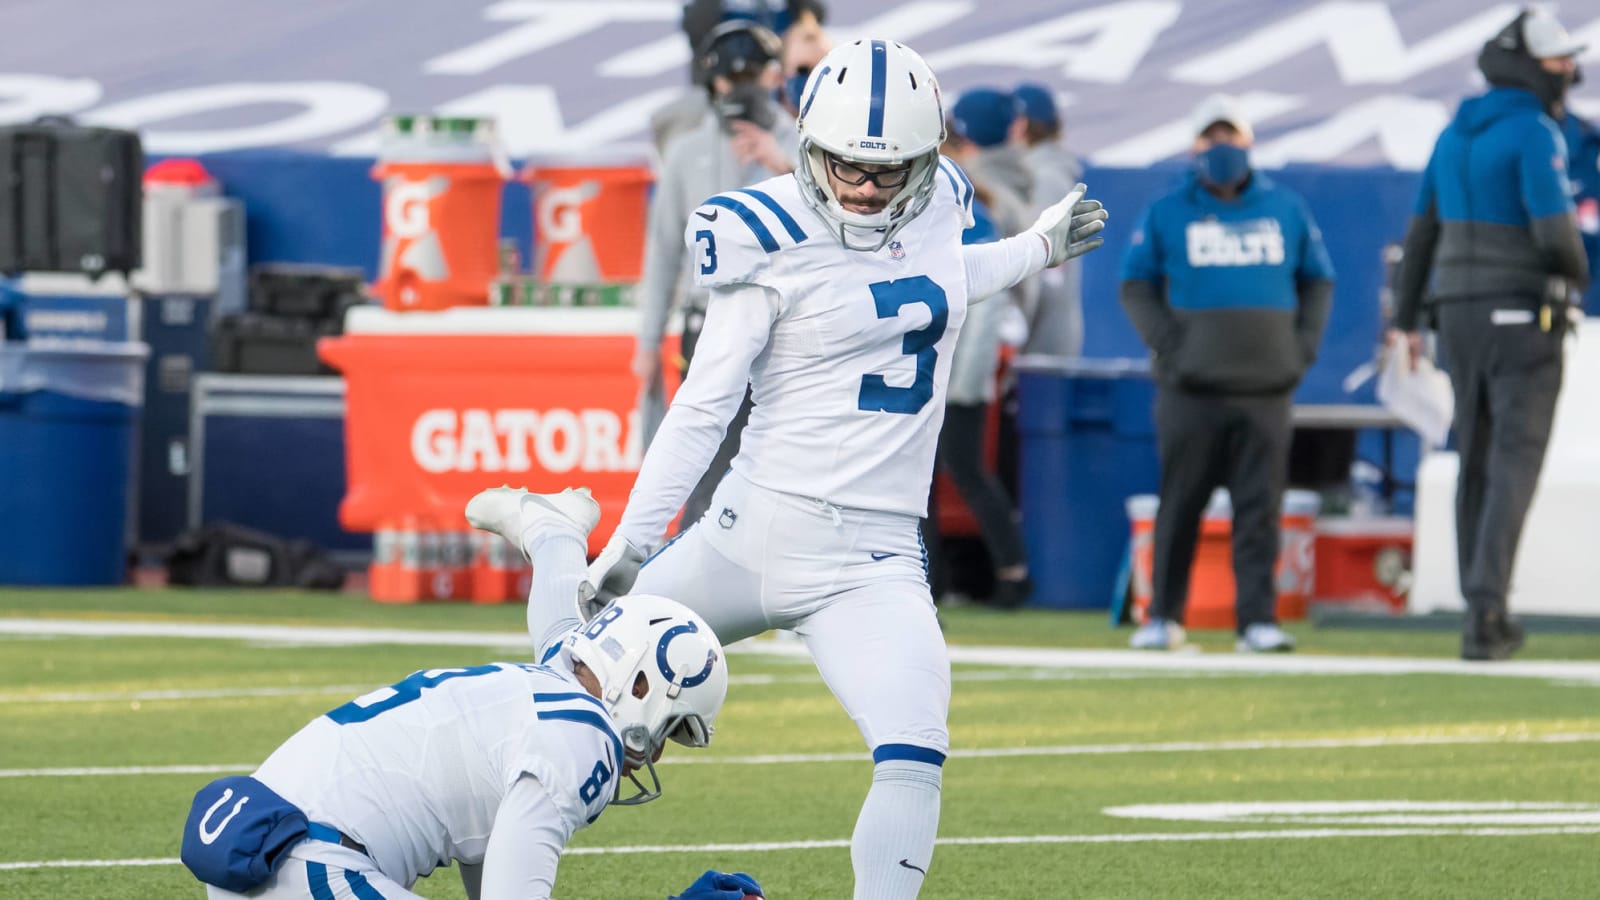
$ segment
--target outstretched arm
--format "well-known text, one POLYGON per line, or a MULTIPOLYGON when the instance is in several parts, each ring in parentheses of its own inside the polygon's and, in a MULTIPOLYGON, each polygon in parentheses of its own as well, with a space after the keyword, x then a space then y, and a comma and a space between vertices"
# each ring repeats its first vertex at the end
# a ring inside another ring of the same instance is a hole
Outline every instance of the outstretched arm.
POLYGON ((616 535, 640 550, 655 545, 709 465, 743 399, 752 363, 766 346, 778 307, 777 294, 765 288, 747 283, 713 288, 694 360, 644 458, 616 535))
POLYGON ((968 245, 963 248, 968 287, 969 303, 981 301, 1048 267, 1052 267, 1093 250, 1105 242, 1098 235, 1109 216, 1100 202, 1084 197, 1087 189, 1081 182, 1063 199, 1044 210, 1030 228, 1014 237, 993 243, 968 245))
POLYGON ((980 244, 965 244, 962 249, 968 289, 968 304, 975 304, 1003 291, 1044 268, 1047 257, 1047 243, 1037 234, 1025 232, 1009 238, 980 244))

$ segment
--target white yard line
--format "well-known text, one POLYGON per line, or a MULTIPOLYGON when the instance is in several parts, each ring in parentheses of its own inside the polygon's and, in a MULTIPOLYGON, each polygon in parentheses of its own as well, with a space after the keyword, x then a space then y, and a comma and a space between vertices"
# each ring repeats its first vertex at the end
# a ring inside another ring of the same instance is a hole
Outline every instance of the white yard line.
POLYGON ((249 773, 257 767, 257 763, 241 764, 186 764, 151 766, 33 768, 0 769, 0 778, 65 777, 168 775, 249 773))
POLYGON ((59 860, 16 862, 0 863, 0 871, 63 868, 91 868, 182 865, 179 858, 134 858, 133 859, 59 860))
MULTIPOLYGON (((1036 835, 938 838, 938 846, 973 846, 1172 843, 1263 840, 1344 839, 1453 836, 1472 837, 1509 837, 1600 834, 1600 826, 1572 826, 1566 827, 1358 828, 1333 828, 1203 832, 1036 835)), ((845 849, 851 845, 847 838, 803 841, 568 848, 563 855, 638 855, 645 854, 778 852, 823 849, 845 849)), ((82 868, 181 865, 178 858, 139 858, 119 860, 106 859, 0 862, 0 871, 54 868, 82 868)))
MULTIPOLYGON (((948 754, 952 759, 1111 755, 1135 753, 1192 753, 1354 749, 1380 749, 1394 747, 1495 745, 1544 745, 1600 742, 1600 733, 1582 733, 1451 735, 1402 735, 1204 742, 1173 742, 955 749, 948 754)), ((0 769, 0 778, 118 776, 192 774, 215 774, 253 771, 255 763, 152 766, 0 769)), ((717 757, 703 754, 675 755, 665 763, 673 767, 687 765, 758 765, 863 762, 871 758, 867 753, 857 752, 717 757)))
MULTIPOLYGON (((154 689, 133 691, 18 693, 0 693, 0 705, 36 703, 103 703, 176 701, 262 697, 283 697, 329 695, 360 695, 372 689, 373 684, 292 685, 250 688, 154 689)), ((1022 681, 1127 680, 1141 677, 1135 672, 1098 673, 1063 670, 1005 670, 956 671, 952 677, 954 681, 986 683, 1022 681)), ((784 685, 822 685, 821 677, 814 673, 805 675, 746 674, 730 676, 729 684, 755 686, 784 685)))
MULTIPOLYGON (((1400 675, 1433 674, 1533 678, 1600 684, 1600 662, 1558 661, 1512 661, 1486 664, 1450 659, 1327 656, 1314 654, 1157 653, 1126 650, 1077 650, 1013 647, 952 646, 949 652, 952 663, 1040 669, 1083 669, 1097 672, 1134 671, 1169 674, 1209 673, 1251 675, 1400 675)), ((510 632, 437 631, 332 627, 12 618, 0 620, 0 635, 99 637, 144 637, 240 640, 301 645, 345 646, 383 644, 509 648, 527 650, 523 634, 510 632)), ((730 652, 791 658, 809 654, 802 641, 751 640, 731 646, 730 652)))
POLYGON ((149 701, 176 701, 202 699, 303 696, 328 694, 343 695, 359 695, 371 690, 372 684, 356 685, 312 685, 247 688, 184 689, 107 692, 66 692, 30 694, 22 693, 0 694, 0 705, 24 703, 79 703, 149 701))
MULTIPOLYGON (((1207 832, 1038 835, 937 838, 936 844, 942 846, 995 846, 999 845, 1165 843, 1253 840, 1395 837, 1416 836, 1478 836, 1493 837, 1600 834, 1600 826, 1553 826, 1521 828, 1496 827, 1430 828, 1332 828, 1207 832)), ((761 852, 818 849, 841 849, 850 847, 849 839, 731 844, 594 847, 570 848, 563 855, 609 855, 678 853, 761 852)))

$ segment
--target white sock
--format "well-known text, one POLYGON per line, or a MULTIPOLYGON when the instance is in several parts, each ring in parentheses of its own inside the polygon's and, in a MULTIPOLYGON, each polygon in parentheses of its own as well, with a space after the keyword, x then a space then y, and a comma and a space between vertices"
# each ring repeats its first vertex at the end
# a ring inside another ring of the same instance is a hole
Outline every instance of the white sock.
POLYGON ((586 548, 582 537, 576 530, 542 529, 539 533, 525 536, 525 542, 533 567, 528 601, 527 618, 528 629, 542 663, 552 644, 558 644, 567 634, 581 625, 576 606, 579 584, 586 574, 586 548))
POLYGON ((917 896, 931 862, 940 811, 941 767, 930 763, 891 758, 875 765, 872 784, 858 819, 852 839, 852 859, 855 877, 854 900, 908 900, 917 896))

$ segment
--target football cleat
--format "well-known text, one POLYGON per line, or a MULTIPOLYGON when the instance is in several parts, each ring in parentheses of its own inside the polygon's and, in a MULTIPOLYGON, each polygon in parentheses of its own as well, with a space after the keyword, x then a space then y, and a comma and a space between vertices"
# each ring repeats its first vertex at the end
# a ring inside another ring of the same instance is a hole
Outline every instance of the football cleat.
POLYGON ((598 523, 600 511, 588 488, 566 489, 558 493, 544 494, 531 493, 525 489, 502 486, 481 491, 468 502, 465 512, 467 520, 474 528, 499 535, 512 544, 527 558, 523 537, 529 530, 538 528, 542 523, 577 529, 580 537, 585 538, 598 523))

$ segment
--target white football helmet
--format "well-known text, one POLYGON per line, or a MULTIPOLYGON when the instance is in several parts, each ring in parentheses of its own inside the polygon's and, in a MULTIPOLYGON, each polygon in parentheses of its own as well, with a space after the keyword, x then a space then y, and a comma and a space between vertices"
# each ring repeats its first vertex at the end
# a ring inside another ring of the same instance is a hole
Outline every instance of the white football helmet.
POLYGON ((600 681, 601 701, 612 714, 623 743, 626 763, 637 771, 629 776, 640 792, 624 799, 620 796, 611 802, 625 806, 647 802, 661 795, 661 787, 653 760, 667 738, 689 747, 707 747, 713 735, 713 723, 723 703, 728 685, 728 673, 722 645, 707 623, 684 605, 663 597, 641 594, 618 597, 566 640, 569 655, 586 665, 600 681), (645 770, 651 783, 648 787, 639 779, 638 769, 645 770))
POLYGON ((940 147, 945 137, 945 118, 936 77, 921 57, 906 46, 889 40, 861 40, 833 49, 814 67, 803 93, 798 121, 800 162, 796 172, 806 202, 833 225, 840 243, 848 249, 877 251, 926 207, 934 191, 940 147), (884 209, 870 215, 844 210, 829 183, 827 158, 829 154, 849 162, 890 165, 912 164, 907 181, 884 209))

